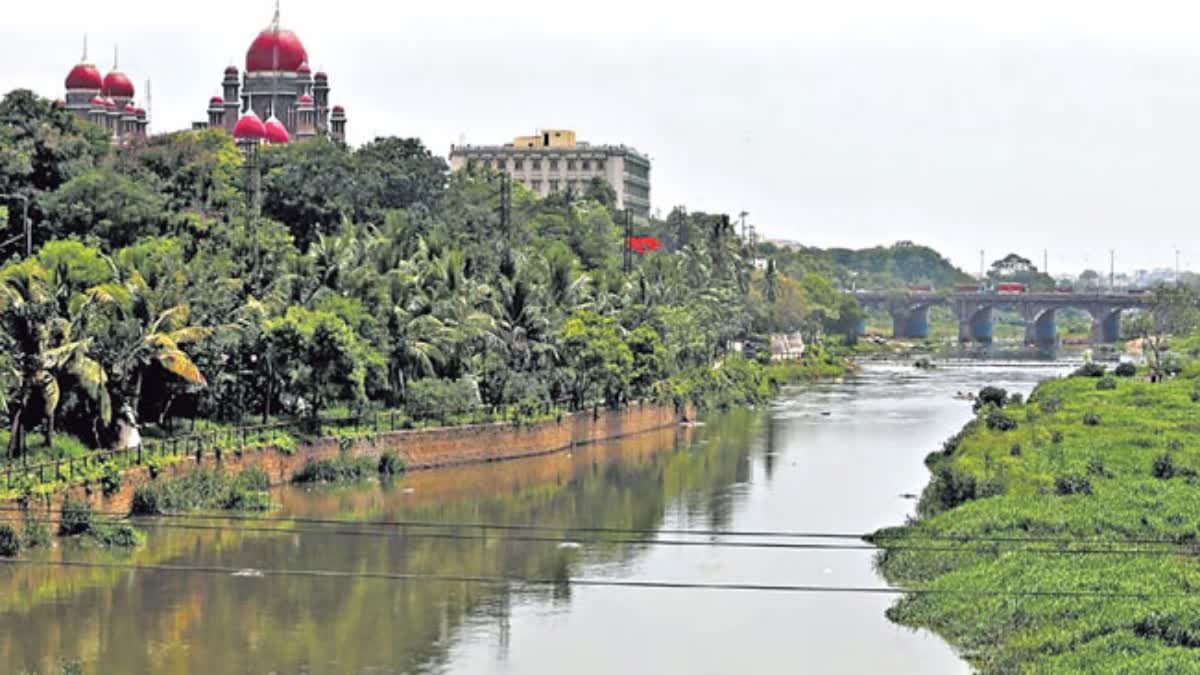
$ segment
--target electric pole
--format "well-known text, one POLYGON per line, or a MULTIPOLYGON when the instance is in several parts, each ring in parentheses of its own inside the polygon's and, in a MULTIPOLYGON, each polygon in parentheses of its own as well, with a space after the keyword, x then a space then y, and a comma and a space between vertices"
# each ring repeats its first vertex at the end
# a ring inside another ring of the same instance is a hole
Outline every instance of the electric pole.
POLYGON ((1115 292, 1115 250, 1110 248, 1110 292, 1115 292))

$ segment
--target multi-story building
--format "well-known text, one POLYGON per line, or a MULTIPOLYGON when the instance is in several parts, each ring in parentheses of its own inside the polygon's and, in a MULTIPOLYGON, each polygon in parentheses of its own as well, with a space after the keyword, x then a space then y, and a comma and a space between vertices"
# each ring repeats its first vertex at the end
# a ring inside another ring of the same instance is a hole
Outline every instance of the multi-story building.
POLYGON ((112 71, 102 77, 96 66, 89 62, 87 51, 87 43, 85 38, 83 55, 79 64, 72 68, 65 81, 66 94, 64 99, 58 99, 57 105, 109 132, 114 143, 122 143, 145 137, 149 122, 146 110, 134 104, 135 88, 130 78, 119 70, 116 52, 112 71))
POLYGON ((539 195, 545 196, 562 191, 583 191, 593 179, 598 178, 608 183, 616 193, 616 206, 644 219, 650 216, 650 159, 633 149, 622 145, 594 145, 577 141, 575 131, 562 129, 541 130, 537 135, 518 137, 510 144, 490 146, 451 146, 450 167, 455 170, 466 167, 487 166, 508 174, 539 195))
POLYGON ((221 85, 222 95, 210 98, 207 113, 207 121, 194 123, 193 128, 223 128, 233 134, 242 117, 251 115, 262 121, 271 134, 266 140, 272 143, 285 143, 291 140, 305 140, 324 135, 345 143, 347 118, 344 106, 330 106, 330 86, 328 74, 321 72, 313 73, 305 47, 294 32, 281 27, 278 8, 271 24, 258 35, 249 48, 245 60, 245 72, 240 74, 236 65, 226 67, 221 85))

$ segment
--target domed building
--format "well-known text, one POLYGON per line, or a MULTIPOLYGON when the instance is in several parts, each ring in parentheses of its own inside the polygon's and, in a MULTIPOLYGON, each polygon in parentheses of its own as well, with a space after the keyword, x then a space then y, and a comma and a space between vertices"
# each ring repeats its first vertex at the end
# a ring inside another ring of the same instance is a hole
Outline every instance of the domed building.
POLYGON ((149 122, 146 111, 134 104, 136 90, 130 78, 118 69, 118 53, 114 53, 114 65, 112 71, 102 77, 96 65, 90 63, 87 53, 87 42, 85 37, 83 55, 80 61, 68 74, 65 81, 66 94, 59 104, 66 109, 108 131, 116 144, 146 137, 149 122))
POLYGON ((346 138, 346 113, 341 106, 330 106, 329 99, 330 88, 328 74, 321 72, 313 73, 305 47, 295 32, 282 28, 278 8, 272 21, 253 41, 246 54, 244 73, 232 64, 225 69, 222 84, 222 95, 210 98, 206 123, 196 123, 197 128, 224 128, 232 134, 242 119, 252 113, 266 131, 261 142, 275 144, 306 140, 323 135, 344 143, 346 138))

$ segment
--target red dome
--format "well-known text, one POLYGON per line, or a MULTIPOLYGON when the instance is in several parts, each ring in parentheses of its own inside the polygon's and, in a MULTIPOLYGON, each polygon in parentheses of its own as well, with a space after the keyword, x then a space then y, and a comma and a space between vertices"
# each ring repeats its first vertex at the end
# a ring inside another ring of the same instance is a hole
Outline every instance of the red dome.
POLYGON ((111 72, 103 79, 103 91, 105 95, 113 97, 126 98, 133 98, 135 94, 135 90, 133 84, 125 74, 118 72, 111 72))
POLYGON ((222 107, 224 103, 224 99, 219 96, 215 96, 210 99, 210 107, 214 108, 218 108, 222 107))
POLYGON ((90 100, 90 104, 94 107, 104 107, 106 103, 104 98, 99 96, 95 96, 90 100))
POLYGON ((126 114, 136 114, 137 108, 131 104, 127 104, 125 107, 123 112, 126 114))
POLYGON ((139 108, 136 109, 136 114, 140 117, 145 117, 147 113, 145 109, 139 107, 139 108))
POLYGON ((307 53, 299 39, 292 31, 270 28, 260 33, 247 52, 246 61, 246 70, 250 72, 273 71, 297 72, 307 61, 307 53))
POLYGON ((104 99, 104 106, 107 108, 112 109, 116 107, 115 101, 111 97, 104 99))
POLYGON ((315 102, 313 97, 309 95, 305 94, 300 96, 297 100, 298 104, 303 105, 313 105, 315 102))
POLYGON ((345 111, 344 107, 340 105, 337 105, 333 107, 332 112, 335 114, 343 114, 346 112, 345 111))
POLYGON ((79 64, 72 69, 66 78, 65 85, 66 89, 71 90, 99 90, 103 88, 103 79, 99 71, 95 66, 88 64, 79 64))
POLYGON ((265 129, 266 140, 273 145, 278 145, 287 144, 290 140, 289 134, 281 122, 272 115, 264 125, 265 129))
POLYGON ((301 64, 299 68, 297 69, 297 73, 302 74, 310 74, 313 72, 307 62, 301 64))
POLYGON ((266 137, 267 131, 261 120, 252 112, 250 112, 240 118, 234 128, 233 135, 236 140, 260 140, 266 137))
POLYGON ((224 71, 227 75, 231 74, 235 75, 239 73, 238 68, 234 65, 230 65, 224 71))
POLYGON ((315 78, 317 80, 328 80, 328 76, 324 71, 316 73, 315 78))

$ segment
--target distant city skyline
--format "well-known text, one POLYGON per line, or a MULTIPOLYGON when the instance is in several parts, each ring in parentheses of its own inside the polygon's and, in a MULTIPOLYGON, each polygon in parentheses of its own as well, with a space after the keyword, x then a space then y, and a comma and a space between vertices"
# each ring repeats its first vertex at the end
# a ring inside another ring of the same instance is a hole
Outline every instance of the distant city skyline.
MULTIPOLYGON (((458 0, 420 7, 351 0, 336 4, 283 0, 283 24, 299 34, 318 60, 312 67, 338 73, 338 100, 354 111, 352 145, 383 135, 417 136, 442 157, 459 141, 487 142, 529 127, 577 128, 596 142, 624 142, 650 156, 655 166, 653 205, 665 214, 676 203, 704 211, 747 212, 761 234, 817 246, 865 247, 909 240, 935 247, 968 273, 976 270, 981 247, 991 261, 1013 251, 1040 263, 1048 248, 1051 274, 1108 269, 1108 250, 1118 249, 1117 271, 1174 267, 1177 248, 1185 270, 1200 262, 1200 199, 1195 199, 1200 151, 1200 9, 1184 2, 1150 1, 1131 11, 1125 3, 1066 0, 1050 4, 1019 0, 989 9, 947 0, 802 2, 780 8, 766 0, 716 6, 615 0, 600 13, 568 9, 547 0, 521 0, 499 7, 476 0, 458 0)), ((152 132, 187 128, 217 90, 211 73, 244 59, 246 46, 275 10, 273 0, 215 0, 197 7, 130 0, 119 5, 23 3, 8 9, 0 43, 0 91, 27 88, 56 99, 86 32, 98 67, 109 67, 113 43, 120 43, 122 69, 153 82, 152 132)))

